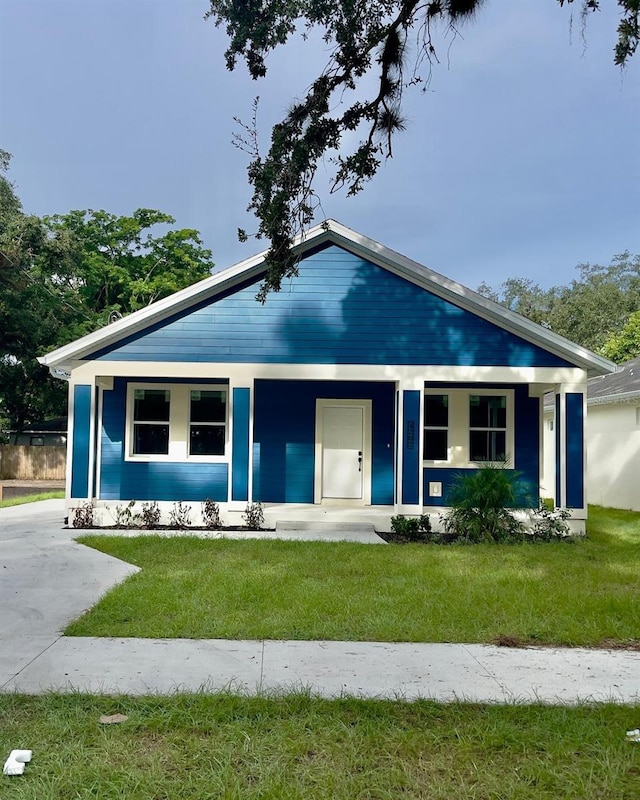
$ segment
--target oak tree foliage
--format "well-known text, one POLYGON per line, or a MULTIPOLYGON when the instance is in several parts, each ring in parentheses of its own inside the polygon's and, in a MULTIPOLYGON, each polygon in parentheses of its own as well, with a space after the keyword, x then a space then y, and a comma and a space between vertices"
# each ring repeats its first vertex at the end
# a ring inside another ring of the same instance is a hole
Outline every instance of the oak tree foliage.
MULTIPOLYGON (((378 170, 383 159, 391 157, 394 137, 407 126, 403 111, 404 93, 414 87, 424 87, 433 64, 439 60, 440 42, 454 38, 465 24, 471 22, 487 0, 259 0, 210 0, 206 16, 225 29, 230 41, 225 54, 227 68, 232 71, 240 60, 244 61, 251 77, 258 80, 267 74, 266 57, 275 49, 285 45, 292 35, 319 30, 331 51, 330 59, 308 89, 305 96, 292 104, 284 118, 273 127, 268 153, 260 154, 254 117, 235 142, 249 153, 248 178, 254 192, 249 207, 258 218, 257 236, 270 241, 267 259, 268 272, 257 298, 264 302, 269 291, 278 291, 284 278, 297 275, 295 255, 290 252, 294 239, 312 220, 319 201, 313 188, 318 165, 327 155, 334 168, 332 190, 345 189, 348 195, 358 194, 378 170), (355 133, 360 142, 350 153, 344 149, 345 136, 355 133)), ((640 0, 617 0, 621 15, 614 52, 614 63, 623 67, 634 53, 639 39, 640 0)), ((589 13, 599 10, 600 0, 576 0, 583 22, 589 13)), ((574 7, 574 0, 556 0, 560 6, 574 7)), ((244 231, 239 231, 240 239, 246 238, 244 231)))

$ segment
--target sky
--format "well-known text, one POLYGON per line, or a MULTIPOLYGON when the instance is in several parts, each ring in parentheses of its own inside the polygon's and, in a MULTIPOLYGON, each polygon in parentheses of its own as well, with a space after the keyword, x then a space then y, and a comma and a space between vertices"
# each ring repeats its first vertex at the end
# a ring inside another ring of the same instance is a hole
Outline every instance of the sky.
MULTIPOLYGON (((435 69, 427 92, 406 93, 408 128, 395 143, 393 158, 355 199, 323 192, 321 217, 330 217, 473 289, 483 281, 495 287, 510 277, 528 278, 545 286, 565 284, 577 276, 575 265, 585 262, 605 264, 624 249, 640 254, 640 53, 623 72, 612 63, 618 17, 615 0, 602 0, 602 10, 589 16, 583 38, 577 2, 561 9, 555 0, 491 0, 456 41, 440 45, 441 64, 435 69)), ((236 117, 250 121, 253 97, 260 95, 258 125, 262 144, 294 98, 300 97, 327 60, 321 40, 295 41, 269 59, 267 79, 253 83, 241 62, 233 73, 225 69, 226 33, 203 19, 209 3, 201 0, 0 0, 0 147, 13 154, 10 175, 27 212, 42 215, 92 208, 125 215, 140 207, 156 208, 175 216, 177 227, 198 229, 218 268, 225 268, 266 248, 267 242, 238 242, 237 227, 255 231, 258 223, 245 211, 252 194, 246 178, 247 155, 232 145, 236 117)), ((329 185, 321 169, 320 188, 329 185)))

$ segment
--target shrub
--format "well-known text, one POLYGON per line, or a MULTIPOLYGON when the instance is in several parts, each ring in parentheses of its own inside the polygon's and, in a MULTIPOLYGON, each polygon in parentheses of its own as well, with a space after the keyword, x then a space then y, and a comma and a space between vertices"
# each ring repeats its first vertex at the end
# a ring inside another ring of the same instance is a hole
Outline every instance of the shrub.
POLYGON ((188 527, 190 523, 191 506, 185 505, 180 501, 175 503, 169 514, 170 523, 171 527, 182 529, 188 527))
POLYGON ((532 516, 533 524, 531 531, 529 535, 534 539, 544 541, 549 541, 571 537, 571 530, 565 521, 571 517, 571 513, 567 509, 559 508, 549 508, 546 503, 541 502, 540 506, 532 516))
POLYGON ((121 528, 138 527, 142 521, 141 515, 134 511, 136 501, 132 498, 126 506, 117 505, 115 509, 116 527, 121 528))
POLYGON ((143 503, 142 508, 142 513, 141 515, 143 528, 154 528, 160 523, 160 510, 157 502, 154 501, 149 503, 143 503))
POLYGON ((260 530, 262 525, 264 524, 264 511, 261 502, 255 503, 248 503, 245 509, 243 516, 246 525, 249 530, 260 530))
POLYGON ((220 515, 219 504, 208 498, 202 503, 202 507, 201 511, 203 520, 206 527, 212 529, 218 529, 222 526, 220 515))
POLYGON ((86 502, 74 509, 72 524, 73 528, 91 528, 94 526, 93 515, 93 504, 90 502, 86 502))
POLYGON ((518 521, 508 507, 515 505, 519 497, 525 497, 524 485, 518 472, 506 468, 505 464, 487 464, 472 472, 459 473, 454 480, 447 499, 452 509, 441 518, 445 531, 462 541, 475 542, 499 542, 522 541, 525 535, 524 525, 518 521))
POLYGON ((431 525, 429 516, 424 514, 419 517, 406 517, 401 514, 391 517, 391 528, 394 533, 405 536, 411 540, 416 540, 424 538, 431 532, 431 525))

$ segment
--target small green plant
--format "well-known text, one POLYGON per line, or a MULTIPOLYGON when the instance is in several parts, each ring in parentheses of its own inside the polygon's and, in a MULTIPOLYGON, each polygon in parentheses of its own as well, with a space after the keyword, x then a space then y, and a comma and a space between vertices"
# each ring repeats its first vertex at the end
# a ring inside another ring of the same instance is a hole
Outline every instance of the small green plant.
POLYGON ((116 527, 119 528, 123 528, 138 527, 141 523, 141 515, 134 510, 136 502, 133 498, 125 507, 117 505, 115 509, 116 527))
POLYGON ((254 503, 248 503, 245 509, 243 516, 246 525, 249 530, 260 530, 264 522, 264 511, 262 503, 258 502, 254 503))
POLYGON ((420 531, 424 534, 431 534, 432 528, 430 518, 428 514, 422 514, 418 519, 419 527, 420 531))
POLYGON ((533 524, 530 535, 536 540, 549 541, 560 539, 566 539, 571 536, 571 531, 566 522, 571 517, 571 513, 567 509, 561 508, 549 508, 546 503, 542 502, 539 507, 532 516, 533 524))
POLYGON ((202 503, 202 507, 201 511, 203 520, 206 527, 210 529, 220 529, 222 525, 220 514, 219 504, 208 498, 202 503))
POLYGON ((431 525, 429 516, 424 514, 419 517, 406 517, 401 514, 391 517, 391 528, 394 533, 404 536, 410 540, 418 540, 427 537, 431 530, 431 525))
POLYGON ((487 464, 471 472, 458 473, 449 492, 448 499, 451 510, 440 518, 446 533, 463 542, 511 542, 522 541, 525 535, 525 527, 508 508, 514 506, 525 495, 520 473, 506 468, 506 464, 487 464))
POLYGON ((74 509, 72 524, 73 528, 81 528, 85 529, 94 527, 93 515, 94 511, 93 504, 90 502, 86 502, 74 509))
POLYGON ((161 513, 157 502, 155 501, 148 503, 143 503, 141 516, 142 522, 142 526, 146 528, 154 528, 159 525, 161 513))
POLYGON ((175 503, 169 514, 169 518, 171 527, 181 529, 187 528, 190 524, 191 518, 191 506, 185 505, 180 501, 175 503))

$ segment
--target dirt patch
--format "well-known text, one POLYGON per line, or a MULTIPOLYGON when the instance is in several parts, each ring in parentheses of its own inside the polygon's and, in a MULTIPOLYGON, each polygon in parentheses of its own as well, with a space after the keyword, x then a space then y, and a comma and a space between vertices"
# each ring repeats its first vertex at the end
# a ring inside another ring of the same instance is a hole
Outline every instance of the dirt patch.
POLYGON ((427 544, 453 544, 459 538, 455 534, 435 533, 420 533, 415 537, 410 537, 404 534, 392 532, 384 532, 376 531, 376 534, 386 542, 394 544, 406 544, 410 543, 427 544))
MULTIPOLYGON (((510 648, 526 648, 530 647, 543 648, 549 648, 556 647, 559 645, 548 644, 544 644, 534 639, 529 639, 513 635, 508 635, 502 634, 491 639, 491 644, 501 647, 510 648)), ((586 646, 580 646, 589 649, 623 650, 640 652, 640 639, 621 640, 617 640, 606 638, 594 645, 586 646)))

